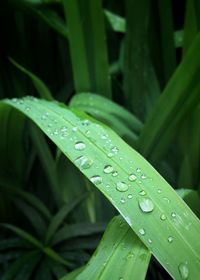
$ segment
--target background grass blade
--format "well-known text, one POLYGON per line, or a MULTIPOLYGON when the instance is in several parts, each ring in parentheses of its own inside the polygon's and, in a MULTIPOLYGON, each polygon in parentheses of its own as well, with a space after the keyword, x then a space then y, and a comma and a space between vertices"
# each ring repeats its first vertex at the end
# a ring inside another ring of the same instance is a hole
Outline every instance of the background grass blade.
POLYGON ((200 44, 200 35, 198 35, 181 63, 170 80, 163 93, 157 101, 148 119, 140 137, 138 144, 140 152, 147 158, 154 162, 158 161, 166 152, 172 140, 175 135, 177 126, 189 110, 194 107, 199 102, 200 98, 199 94, 200 86, 199 80, 200 60, 199 50, 200 44), (188 77, 188 70, 190 74, 188 77))
POLYGON ((34 74, 22 66, 13 59, 11 58, 9 58, 9 59, 14 66, 15 66, 21 71, 28 76, 31 80, 36 89, 37 90, 40 97, 45 99, 48 100, 53 100, 53 98, 50 91, 49 90, 47 86, 43 83, 41 79, 40 79, 34 74))
POLYGON ((110 129, 85 119, 85 115, 80 112, 75 114, 71 112, 65 106, 43 100, 39 100, 29 97, 22 100, 4 101, 4 106, 13 106, 31 118, 52 140, 63 152, 90 180, 110 201, 120 213, 146 246, 171 275, 176 279, 182 279, 183 270, 187 272, 187 277, 194 279, 198 277, 200 266, 200 250, 199 241, 200 224, 198 219, 184 202, 169 185, 142 156, 132 149, 110 129), (48 112, 48 124, 53 123, 52 131, 48 131, 47 122, 40 119, 44 112, 48 112), (67 134, 63 135, 62 129, 64 125, 67 129, 67 134), (30 107, 29 111, 26 110, 26 106, 30 107), (60 132, 55 134, 55 130, 60 132), (53 122, 56 118, 57 123, 53 122))
POLYGON ((64 220, 71 210, 72 211, 86 196, 86 194, 82 194, 71 202, 64 205, 62 207, 57 214, 53 217, 51 222, 47 230, 45 241, 46 243, 50 243, 49 242, 53 236, 60 225, 64 220))
MULTIPOLYGON (((125 280, 132 279, 136 279, 140 280, 145 279, 146 274, 150 258, 150 252, 142 243, 125 222, 122 217, 119 216, 114 218, 109 224, 99 245, 93 256, 85 267, 76 278, 78 280, 89 279, 87 280, 98 279, 109 279, 110 275, 112 275, 113 279, 119 279, 121 278, 125 280)), ((64 277, 62 280, 66 280, 71 279, 70 273, 69 276, 64 277)))
POLYGON ((126 22, 124 18, 111 12, 108 10, 104 10, 105 15, 112 28, 115 32, 118 32, 125 33, 126 29, 126 22))
POLYGON ((81 92, 88 91, 111 97, 111 89, 106 45, 105 40, 104 18, 100 0, 91 0, 87 1, 81 0, 63 0, 64 7, 69 31, 69 42, 74 76, 75 88, 77 92, 81 92), (90 36, 86 35, 90 34, 90 36))

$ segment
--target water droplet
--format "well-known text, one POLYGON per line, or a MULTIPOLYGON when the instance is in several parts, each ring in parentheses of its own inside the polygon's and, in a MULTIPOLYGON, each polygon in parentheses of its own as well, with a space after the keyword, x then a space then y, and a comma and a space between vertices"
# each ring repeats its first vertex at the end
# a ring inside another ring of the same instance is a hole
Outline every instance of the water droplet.
POLYGON ((160 218, 162 221, 166 220, 166 218, 165 214, 161 214, 160 218))
POLYGON ((41 120, 46 120, 47 118, 47 116, 46 115, 42 115, 41 118, 41 120))
POLYGON ((106 188, 110 188, 110 185, 106 185, 106 188))
POLYGON ((154 205, 151 199, 149 198, 139 198, 139 206, 142 211, 146 213, 152 212, 154 208, 154 205))
POLYGON ((163 201, 164 199, 168 204, 170 201, 167 197, 163 197, 163 201))
POLYGON ((103 134, 102 136, 101 134, 101 139, 105 140, 106 138, 107 140, 107 135, 103 134))
POLYGON ((75 161, 75 163, 79 165, 81 168, 86 169, 90 168, 93 163, 93 160, 90 158, 86 156, 82 156, 78 157, 75 161))
POLYGON ((151 238, 150 240, 149 238, 148 241, 151 245, 152 241, 151 238))
POLYGON ((139 195, 143 196, 147 194, 146 193, 144 190, 141 190, 139 193, 139 195))
POLYGON ((188 279, 189 273, 188 265, 185 263, 180 263, 178 267, 180 275, 182 279, 188 279))
POLYGON ((98 185, 102 183, 102 178, 98 175, 94 175, 96 176, 93 176, 90 178, 91 182, 95 184, 96 185, 98 185))
POLYGON ((158 189, 157 192, 158 193, 160 194, 162 192, 161 189, 158 189))
POLYGON ((124 280, 124 278, 120 277, 119 280, 124 280))
POLYGON ((28 111, 30 111, 30 107, 26 106, 25 110, 28 111))
POLYGON ((144 173, 142 176, 141 174, 141 179, 146 179, 147 177, 144 173))
POLYGON ((118 176, 118 172, 117 171, 113 171, 115 172, 112 172, 112 176, 114 177, 118 176))
POLYGON ((63 126, 60 128, 61 133, 62 132, 67 132, 67 127, 63 126))
POLYGON ((117 153, 119 150, 116 146, 112 148, 111 151, 115 153, 117 153))
POLYGON ((167 239, 170 244, 173 240, 173 237, 171 236, 170 235, 167 239))
POLYGON ((11 101, 15 103, 19 100, 16 98, 12 98, 11 101))
POLYGON ((145 235, 145 231, 142 227, 140 230, 139 228, 139 232, 141 235, 145 235))
POLYGON ((73 127, 72 130, 74 132, 75 132, 79 129, 77 127, 73 127))
POLYGON ((114 156, 113 153, 109 153, 106 155, 110 158, 114 156))
POLYGON ((131 259, 135 256, 134 255, 133 253, 129 253, 126 258, 127 258, 127 260, 131 259))
POLYGON ((54 135, 58 135, 59 133, 57 129, 55 130, 54 130, 52 134, 54 135))
POLYGON ((85 143, 81 141, 77 141, 79 142, 76 142, 74 147, 75 147, 76 150, 81 151, 85 149, 86 147, 85 143))
POLYGON ((110 165, 106 165, 104 168, 104 173, 109 174, 113 172, 113 167, 110 165))
POLYGON ((171 213, 172 218, 175 218, 176 217, 176 213, 174 212, 171 213))
POLYGON ((128 194, 130 195, 126 196, 130 199, 133 197, 132 194, 128 194))
POLYGON ((136 172, 140 173, 138 172, 141 172, 141 170, 142 169, 138 168, 137 167, 136 172))
POLYGON ((122 197, 120 201, 122 201, 120 202, 124 204, 125 203, 125 199, 123 198, 122 197))
POLYGON ((123 182, 117 182, 116 186, 117 184, 116 189, 121 192, 126 192, 128 189, 128 185, 123 182))
POLYGON ((130 182, 131 181, 133 181, 137 180, 137 177, 133 174, 131 174, 129 177, 130 182))
POLYGON ((90 123, 90 121, 86 119, 87 120, 84 120, 81 122, 83 126, 88 126, 90 123))

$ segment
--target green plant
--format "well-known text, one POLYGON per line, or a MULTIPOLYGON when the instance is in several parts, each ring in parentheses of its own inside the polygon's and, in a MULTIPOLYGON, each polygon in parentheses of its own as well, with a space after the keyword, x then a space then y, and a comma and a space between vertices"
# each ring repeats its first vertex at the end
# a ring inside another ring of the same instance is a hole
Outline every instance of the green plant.
POLYGON ((2 279, 58 279, 64 276, 63 280, 76 279, 132 279, 144 279, 146 275, 154 279, 165 279, 166 271, 175 279, 197 279, 200 271, 200 246, 198 238, 200 230, 199 215, 199 122, 199 100, 200 40, 198 16, 199 6, 196 0, 187 0, 184 25, 175 30, 172 11, 177 7, 169 1, 156 1, 156 10, 152 2, 127 0, 126 4, 107 1, 102 5, 100 0, 83 0, 43 1, 13 0, 4 4, 3 20, 15 28, 14 36, 19 40, 19 48, 12 50, 12 37, 7 43, 2 59, 1 70, 3 77, 0 86, 0 122, 2 134, 0 145, 0 190, 1 194, 0 216, 1 222, 0 249, 1 254, 0 269, 2 279), (98 242, 106 224, 118 211, 121 215, 110 222, 98 247, 98 242), (26 31, 27 27, 34 32, 29 37, 26 31), (108 44, 104 41, 107 34, 108 44), (125 18, 122 11, 125 7, 125 18))

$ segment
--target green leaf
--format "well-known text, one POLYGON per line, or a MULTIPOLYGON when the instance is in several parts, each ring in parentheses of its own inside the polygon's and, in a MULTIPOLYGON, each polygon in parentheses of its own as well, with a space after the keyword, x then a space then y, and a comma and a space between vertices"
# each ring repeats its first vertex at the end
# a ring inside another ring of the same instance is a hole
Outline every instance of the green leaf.
POLYGON ((70 203, 68 203, 64 204, 58 212, 52 219, 50 224, 47 230, 46 236, 45 240, 46 244, 49 243, 58 228, 62 223, 66 217, 81 201, 86 198, 87 193, 85 193, 80 195, 70 203))
POLYGON ((84 109, 84 111, 88 113, 93 112, 92 109, 95 109, 108 114, 106 116, 112 117, 112 116, 116 119, 120 121, 126 126, 133 130, 137 133, 140 133, 143 127, 143 125, 141 121, 135 116, 121 106, 106 98, 101 96, 95 95, 91 93, 83 93, 73 96, 73 97, 70 102, 69 106, 73 108, 74 107, 80 109, 84 109))
MULTIPOLYGON (((108 279, 112 275, 113 279, 122 279, 126 280, 131 279, 136 279, 140 280, 145 279, 146 274, 151 254, 147 248, 143 244, 133 232, 130 227, 126 224, 122 217, 119 216, 114 218, 109 224, 103 237, 98 247, 93 256, 85 267, 75 279, 79 280, 84 279, 92 280, 93 279, 108 279)), ((71 279, 70 275, 62 279, 64 280, 71 279)))
POLYGON ((52 243, 54 245, 65 240, 79 236, 91 235, 94 234, 103 232, 105 228, 105 224, 101 223, 97 223, 93 224, 89 223, 78 223, 76 224, 69 224, 64 226, 58 231, 57 232, 54 237, 52 243))
POLYGON ((169 185, 144 158, 131 148, 110 129, 82 118, 83 114, 77 112, 76 115, 61 104, 28 97, 21 100, 4 100, 2 104, 12 106, 24 113, 36 123, 62 151, 81 171, 108 199, 116 208, 134 231, 167 271, 176 279, 181 279, 183 270, 188 272, 191 279, 198 278, 200 266, 200 249, 199 242, 200 224, 198 219, 190 209, 169 185), (41 119, 44 112, 48 112, 48 122, 41 119), (47 124, 52 124, 52 128, 49 132, 47 124), (25 110, 27 106, 31 107, 29 111, 25 110), (65 129, 65 134, 63 134, 63 126, 65 129))
POLYGON ((104 13, 113 30, 117 32, 125 33, 126 29, 126 22, 124 18, 118 15, 113 13, 108 10, 104 10, 104 13))
POLYGON ((173 138, 176 134, 177 127, 181 122, 188 111, 192 109, 200 100, 199 90, 200 90, 199 76, 200 66, 200 57, 199 53, 200 43, 200 35, 198 35, 182 61, 178 67, 164 90, 163 94, 159 98, 156 103, 145 125, 141 135, 138 141, 139 151, 147 158, 154 162, 158 161, 166 152, 173 138))
POLYGON ((78 275, 84 270, 84 267, 81 267, 77 269, 72 271, 71 273, 67 274, 67 276, 65 276, 59 280, 75 280, 78 275))
POLYGON ((43 82, 43 81, 36 76, 36 75, 29 71, 14 60, 15 59, 10 58, 9 59, 12 63, 15 66, 21 71, 28 76, 31 80, 36 89, 37 90, 40 97, 45 99, 48 100, 53 100, 51 93, 47 87, 43 82))
POLYGON ((97 93, 111 98, 111 89, 106 45, 105 40, 105 33, 103 12, 100 0, 63 0, 64 7, 69 31, 69 42, 72 62, 76 92, 80 92, 89 91, 97 93))
POLYGON ((145 119, 146 116, 160 93, 159 85, 157 80, 150 56, 148 45, 148 27, 150 8, 150 2, 143 0, 139 1, 127 0, 126 3, 127 25, 127 30, 125 38, 124 63, 124 85, 125 99, 127 107, 137 116, 141 119, 145 119))

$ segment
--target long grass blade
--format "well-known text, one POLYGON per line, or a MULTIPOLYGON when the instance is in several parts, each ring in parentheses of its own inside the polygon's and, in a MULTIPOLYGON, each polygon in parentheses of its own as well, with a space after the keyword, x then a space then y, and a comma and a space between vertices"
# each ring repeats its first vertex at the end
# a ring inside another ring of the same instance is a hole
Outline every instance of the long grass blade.
POLYGON ((35 122, 63 152, 81 171, 108 199, 120 213, 146 246, 171 275, 176 279, 182 279, 183 269, 193 280, 198 276, 200 265, 200 247, 199 240, 200 224, 198 219, 190 209, 169 185, 144 158, 131 148, 110 129, 89 120, 85 119, 85 114, 79 113, 74 114, 63 105, 43 100, 39 100, 28 97, 21 100, 7 100, 3 101, 4 106, 10 105, 16 108, 25 114, 35 122), (48 112, 48 123, 54 124, 51 131, 48 130, 47 122, 40 119, 44 112, 48 112), (26 106, 30 107, 29 111, 26 110, 26 106), (65 135, 62 130, 65 126, 65 135), (55 130, 60 132, 55 134, 55 130), (57 123, 53 122, 56 118, 57 123))
POLYGON ((105 37, 104 18, 100 0, 91 0, 87 1, 81 0, 63 0, 64 7, 69 31, 69 40, 72 62, 76 92, 86 92, 88 91, 97 93, 111 98, 111 88, 109 74, 109 70, 105 37))

